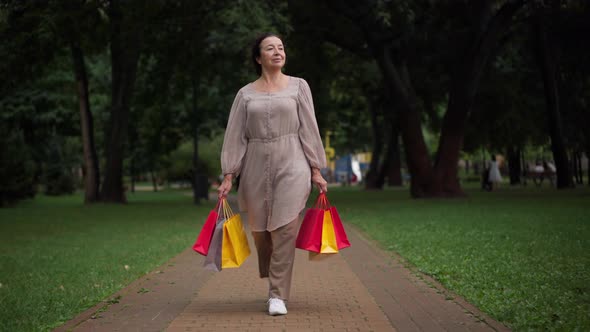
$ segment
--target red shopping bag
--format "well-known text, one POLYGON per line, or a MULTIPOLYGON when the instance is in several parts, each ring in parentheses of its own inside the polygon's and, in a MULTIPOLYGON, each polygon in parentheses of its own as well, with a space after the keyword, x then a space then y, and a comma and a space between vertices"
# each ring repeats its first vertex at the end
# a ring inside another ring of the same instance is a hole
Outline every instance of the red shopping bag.
MULTIPOLYGON (((329 206, 329 213, 331 214, 333 227, 335 232, 337 245, 339 250, 345 248, 350 247, 350 243, 348 239, 345 231, 340 217, 335 206, 329 206)), ((328 201, 328 205, 330 205, 329 203, 328 201)), ((327 202, 327 197, 326 200, 327 202)))
POLYGON ((296 241, 296 247, 302 249, 318 253, 334 253, 338 250, 351 246, 345 231, 341 219, 335 207, 330 205, 325 193, 320 193, 313 207, 309 209, 306 213, 296 241), (331 241, 335 237, 337 248, 328 248, 326 244, 322 245, 322 239, 331 241), (335 234, 322 234, 323 229, 332 230, 335 234))
POLYGON ((324 213, 324 209, 313 207, 307 210, 298 234, 296 241, 296 248, 302 249, 319 253, 321 249, 322 232, 324 213))
POLYGON ((219 200, 216 205, 215 209, 211 210, 193 246, 193 250, 207 257, 212 237, 215 230, 216 222, 218 220, 221 206, 221 200, 219 200))

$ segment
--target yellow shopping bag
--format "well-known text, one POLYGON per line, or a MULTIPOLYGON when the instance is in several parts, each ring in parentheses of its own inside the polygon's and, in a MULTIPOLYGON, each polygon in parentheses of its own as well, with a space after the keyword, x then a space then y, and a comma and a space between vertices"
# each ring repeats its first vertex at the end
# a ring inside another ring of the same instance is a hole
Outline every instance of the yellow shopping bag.
POLYGON ((246 234, 244 230, 240 214, 234 214, 228 202, 224 199, 223 202, 224 215, 226 220, 223 227, 222 254, 222 268, 226 268, 239 267, 250 254, 250 250, 246 234))
POLYGON ((321 248, 320 253, 338 253, 338 248, 332 219, 331 215, 329 211, 324 213, 323 223, 322 230, 322 237, 321 248))
POLYGON ((338 253, 338 248, 332 219, 328 209, 327 211, 324 211, 324 215, 322 223, 322 236, 320 252, 309 251, 309 260, 314 261, 320 261, 325 259, 329 257, 333 257, 335 253, 338 253))

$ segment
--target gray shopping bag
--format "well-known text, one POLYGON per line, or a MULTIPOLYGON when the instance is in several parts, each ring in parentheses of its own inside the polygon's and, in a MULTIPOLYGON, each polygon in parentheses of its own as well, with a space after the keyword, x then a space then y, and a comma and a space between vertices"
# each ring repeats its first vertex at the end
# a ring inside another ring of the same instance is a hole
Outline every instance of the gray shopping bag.
POLYGON ((222 270, 222 250, 223 230, 223 226, 225 222, 225 218, 222 216, 220 216, 217 221, 215 229, 213 235, 211 239, 209 250, 206 257, 203 265, 205 269, 213 270, 218 272, 222 270))

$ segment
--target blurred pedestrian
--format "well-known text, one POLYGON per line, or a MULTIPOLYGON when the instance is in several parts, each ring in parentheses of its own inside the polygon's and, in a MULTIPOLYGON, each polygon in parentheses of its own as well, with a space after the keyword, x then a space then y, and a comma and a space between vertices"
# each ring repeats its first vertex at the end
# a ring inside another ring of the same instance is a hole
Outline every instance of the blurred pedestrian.
POLYGON ((491 188, 490 190, 496 189, 502 180, 497 160, 495 155, 492 155, 489 164, 489 169, 488 180, 491 184, 491 188))

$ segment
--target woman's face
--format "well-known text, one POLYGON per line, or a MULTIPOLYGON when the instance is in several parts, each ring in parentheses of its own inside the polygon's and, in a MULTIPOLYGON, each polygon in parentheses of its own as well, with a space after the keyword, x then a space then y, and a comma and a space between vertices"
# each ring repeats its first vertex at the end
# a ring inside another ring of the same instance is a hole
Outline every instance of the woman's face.
POLYGON ((261 65, 263 69, 269 71, 273 71, 277 69, 281 69, 285 64, 286 56, 282 41, 278 38, 274 36, 271 36, 264 39, 260 44, 260 56, 257 60, 261 65))

